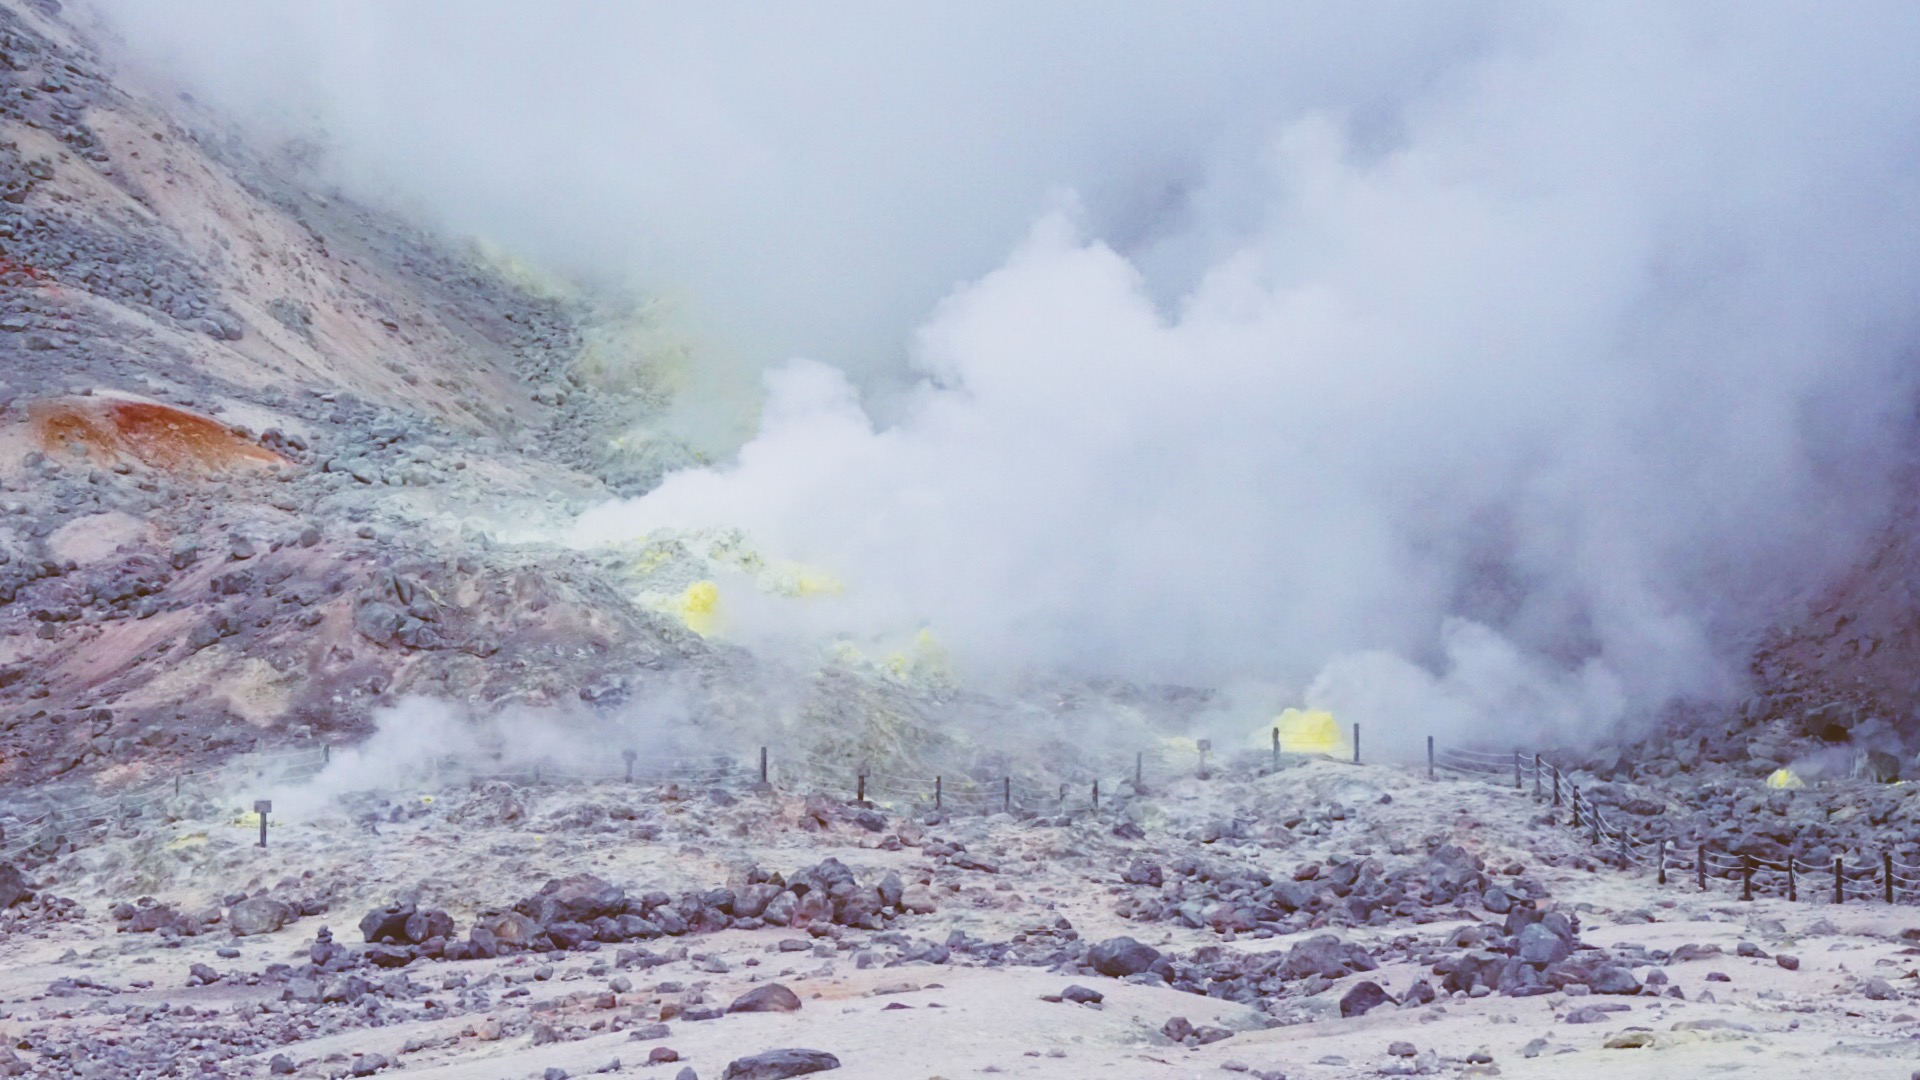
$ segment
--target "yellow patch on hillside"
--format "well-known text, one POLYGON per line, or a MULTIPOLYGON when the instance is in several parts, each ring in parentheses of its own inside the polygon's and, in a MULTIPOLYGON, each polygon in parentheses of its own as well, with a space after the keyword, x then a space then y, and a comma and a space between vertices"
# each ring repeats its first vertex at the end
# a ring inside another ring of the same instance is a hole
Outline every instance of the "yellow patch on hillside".
POLYGON ((1351 753, 1350 744, 1332 713, 1324 710, 1307 710, 1288 708, 1276 718, 1271 726, 1261 728, 1254 738, 1258 745, 1271 745, 1271 728, 1278 728, 1281 750, 1288 753, 1346 756, 1351 753))

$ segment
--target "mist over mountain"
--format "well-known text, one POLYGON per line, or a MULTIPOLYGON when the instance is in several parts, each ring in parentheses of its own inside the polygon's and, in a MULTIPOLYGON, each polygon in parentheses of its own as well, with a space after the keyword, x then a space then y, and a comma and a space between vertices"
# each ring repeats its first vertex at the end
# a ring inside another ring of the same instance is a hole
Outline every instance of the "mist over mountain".
POLYGON ((1861 553, 1911 447, 1916 115, 1910 64, 1920 18, 1897 4, 1827 10, 1653 5, 1218 6, 1204 16, 1167 6, 672 8, 534 10, 523 5, 107 5, 134 52, 262 128, 316 139, 330 173, 571 271, 620 278, 668 298, 694 358, 679 409, 714 429, 712 463, 583 517, 576 543, 627 541, 661 528, 741 527, 766 551, 823 568, 848 584, 835 599, 736 610, 734 633, 766 644, 932 632, 976 678, 1048 669, 1204 684, 1249 679, 1377 720, 1415 714, 1563 733, 1744 693, 1746 656, 1784 611, 1861 553))

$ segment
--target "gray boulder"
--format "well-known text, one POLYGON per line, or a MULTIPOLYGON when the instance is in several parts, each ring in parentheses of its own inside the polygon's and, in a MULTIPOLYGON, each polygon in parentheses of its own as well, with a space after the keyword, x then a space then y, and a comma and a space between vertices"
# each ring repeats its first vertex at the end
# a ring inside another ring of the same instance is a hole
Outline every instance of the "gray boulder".
POLYGON ((516 905, 516 910, 545 926, 558 922, 588 922, 603 916, 616 916, 627 913, 627 900, 624 890, 590 874, 576 874, 569 877, 549 880, 538 893, 516 905))
POLYGON ((770 983, 750 990, 733 1001, 727 1008, 727 1013, 758 1012, 796 1012, 802 1007, 801 1001, 789 988, 777 983, 770 983))
POLYGON ((0 910, 11 907, 16 904, 32 898, 33 894, 20 870, 10 863, 0 863, 0 910))
POLYGON ((1337 979, 1356 972, 1375 970, 1378 966, 1364 948, 1341 941, 1332 935, 1319 935, 1298 943, 1289 951, 1283 966, 1285 977, 1297 979, 1318 975, 1330 979, 1337 979))
POLYGON ((1150 969, 1162 957, 1158 951, 1129 937, 1115 937, 1093 946, 1088 953, 1088 963, 1100 974, 1121 979, 1150 969))
POLYGON ((1588 984, 1591 991, 1596 994, 1627 995, 1640 993, 1643 984, 1627 969, 1619 965, 1607 964, 1596 968, 1589 977, 1588 984))
POLYGON ((1371 981, 1360 981, 1339 1000, 1340 1015, 1345 1019, 1364 1015, 1368 1011, 1381 1005, 1390 1003, 1394 1000, 1378 984, 1371 981))
POLYGON ((840 1068, 840 1059, 829 1053, 809 1049, 783 1048, 737 1059, 729 1063, 723 1074, 723 1080, 777 1080, 840 1068))
POLYGON ((1524 962, 1543 965, 1557 963, 1566 959, 1572 955, 1572 943, 1554 932, 1546 923, 1533 923, 1521 931, 1516 942, 1516 956, 1524 962))
POLYGON ((253 936, 277 931, 297 917, 290 905, 268 897, 256 897, 235 903, 227 913, 228 925, 236 936, 253 936))

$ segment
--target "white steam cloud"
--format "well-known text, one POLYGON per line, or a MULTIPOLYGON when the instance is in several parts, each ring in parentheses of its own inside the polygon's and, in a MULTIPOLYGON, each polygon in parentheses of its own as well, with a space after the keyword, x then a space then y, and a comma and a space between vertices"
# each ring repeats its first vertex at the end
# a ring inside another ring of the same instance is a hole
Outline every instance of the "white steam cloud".
MULTIPOLYGON (((1920 256, 1920 10, 1907 5, 1120 6, 810 7, 752 19, 730 9, 480 7, 449 28, 444 5, 388 7, 266 7, 215 38, 298 25, 318 58, 296 70, 349 165, 436 201, 452 219, 568 261, 673 279, 749 361, 804 353, 769 370, 760 433, 725 467, 677 474, 646 498, 590 513, 582 537, 626 537, 659 526, 742 525, 766 550, 834 570, 851 588, 806 613, 810 631, 933 628, 970 674, 1056 668, 1190 682, 1269 679, 1355 717, 1419 731, 1524 724, 1572 734, 1734 687, 1751 637, 1884 520, 1887 484, 1909 445, 1920 256), (875 410, 876 370, 903 388, 875 410)), ((131 38, 209 72, 203 22, 121 6, 131 38)), ((257 94, 269 73, 242 62, 213 82, 257 94)))
POLYGON ((478 717, 454 704, 422 696, 405 696, 373 713, 374 733, 358 745, 333 750, 323 770, 305 781, 283 781, 266 789, 280 818, 300 821, 321 814, 342 795, 412 789, 430 791, 451 782, 505 775, 517 777, 536 772, 552 780, 609 780, 623 777, 626 752, 634 753, 635 776, 675 778, 710 761, 716 747, 695 722, 692 701, 684 688, 668 681, 609 711, 520 708, 478 717))

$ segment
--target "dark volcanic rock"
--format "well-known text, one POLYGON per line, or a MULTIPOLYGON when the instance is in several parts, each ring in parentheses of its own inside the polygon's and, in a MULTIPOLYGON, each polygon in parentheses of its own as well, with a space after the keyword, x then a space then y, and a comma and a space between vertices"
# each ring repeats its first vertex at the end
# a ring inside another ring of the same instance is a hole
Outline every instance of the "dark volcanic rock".
POLYGON ((1641 982, 1627 969, 1618 965, 1608 964, 1596 968, 1589 977, 1588 986, 1595 994, 1638 994, 1642 988, 1641 982))
POLYGON ((750 990, 733 1001, 726 1010, 730 1013, 749 1012, 796 1012, 803 1006, 800 1000, 789 988, 777 983, 771 983, 750 990))
POLYGON ((1088 951, 1087 961, 1098 973, 1112 977, 1122 978, 1146 971, 1160 959, 1161 954, 1156 950, 1129 937, 1117 937, 1101 942, 1088 951))
POLYGON ((368 943, 407 943, 406 930, 407 921, 415 914, 416 910, 413 904, 396 904, 380 909, 371 910, 360 920, 358 927, 368 943))
POLYGON ((290 905, 270 898, 256 897, 233 904, 227 915, 228 925, 236 936, 250 936, 275 932, 297 917, 290 905))
POLYGON ((32 898, 33 893, 27 886, 24 876, 16 866, 8 863, 0 863, 0 909, 4 909, 32 898))
POLYGON ((1360 981, 1339 1000, 1340 1013, 1343 1018, 1359 1017, 1374 1008, 1394 1001, 1383 988, 1371 981, 1360 981))
POLYGON ((723 1074, 723 1080, 777 1080, 824 1071, 838 1069, 841 1063, 835 1055, 817 1050, 788 1048, 769 1051, 731 1061, 723 1074))
POLYGON ((1378 966, 1364 948, 1343 942, 1331 935, 1319 935, 1293 945, 1282 967, 1287 978, 1301 979, 1316 975, 1329 979, 1337 979, 1356 972, 1375 970, 1378 966))
POLYGON ((622 915, 628 911, 625 890, 590 874, 579 874, 549 881, 538 893, 516 905, 516 910, 544 926, 557 922, 590 922, 598 917, 622 915))

